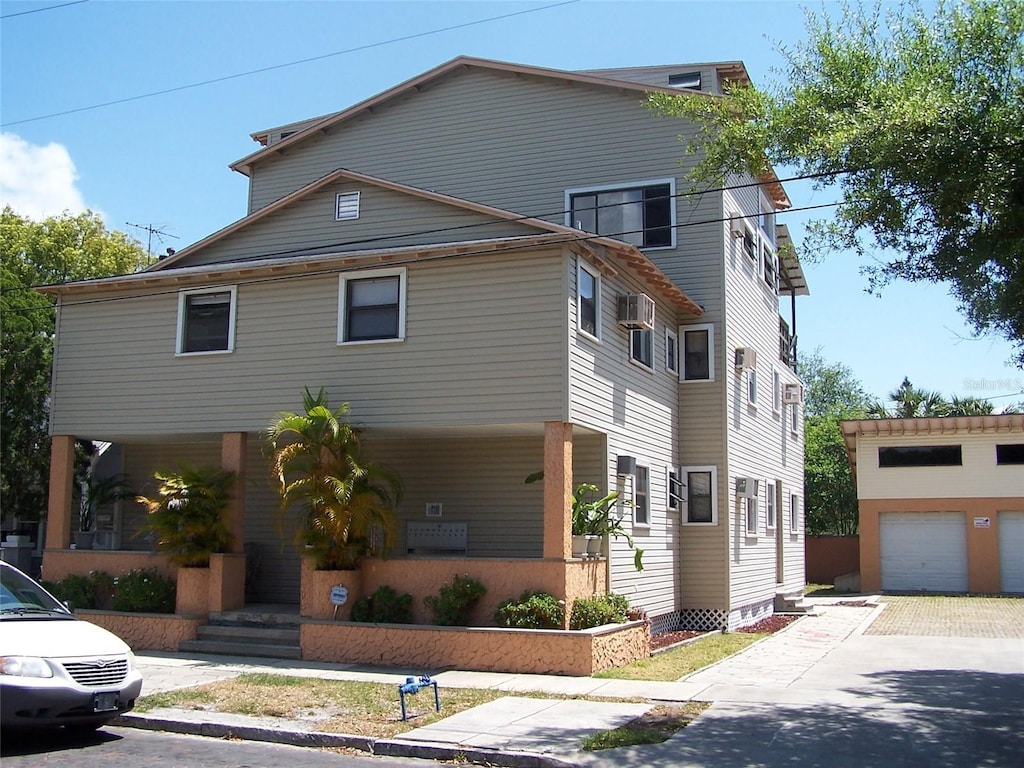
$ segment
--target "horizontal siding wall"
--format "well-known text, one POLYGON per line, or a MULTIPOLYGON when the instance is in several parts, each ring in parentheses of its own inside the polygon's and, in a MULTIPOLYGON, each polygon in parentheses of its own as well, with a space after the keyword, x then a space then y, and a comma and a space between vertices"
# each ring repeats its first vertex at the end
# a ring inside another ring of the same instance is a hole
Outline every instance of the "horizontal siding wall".
POLYGON ((1024 444, 1024 434, 1018 432, 986 434, 887 436, 883 437, 857 436, 857 471, 858 497, 862 499, 967 498, 989 498, 1003 496, 1020 496, 1024 487, 1024 465, 996 465, 996 444, 1024 444), (961 445, 962 466, 879 468, 878 451, 880 447, 932 446, 961 445))
MULTIPOLYGON (((798 589, 803 587, 803 435, 801 406, 773 406, 773 373, 778 372, 782 383, 800 383, 795 374, 779 360, 779 298, 763 279, 760 255, 755 262, 743 253, 742 238, 731 238, 728 221, 723 224, 723 238, 726 242, 725 274, 726 298, 725 344, 723 374, 728 412, 728 467, 724 509, 728 509, 730 524, 730 602, 733 609, 762 604, 773 599, 777 588, 798 589), (744 505, 734 492, 736 477, 753 477, 760 480, 757 535, 746 534, 744 505), (753 347, 757 353, 758 398, 756 407, 747 404, 746 379, 732 364, 736 347, 753 347), (766 484, 769 480, 779 485, 783 502, 775 511, 781 530, 767 530, 766 507, 766 484), (789 495, 796 494, 800 500, 801 516, 795 529, 789 524, 789 495), (794 433, 790 427, 791 408, 798 408, 798 429, 794 433), (782 582, 777 582, 780 548, 783 567, 782 582)), ((733 190, 725 196, 725 210, 753 217, 746 220, 758 238, 762 237, 756 216, 760 209, 758 188, 733 190)), ((730 183, 741 183, 747 179, 733 178, 730 183)))
POLYGON ((279 411, 300 408, 303 387, 327 388, 333 403, 350 402, 354 420, 371 425, 395 427, 539 422, 565 419, 565 259, 558 250, 414 263, 408 267, 407 339, 401 343, 336 345, 339 283, 336 274, 239 284, 235 351, 229 354, 174 356, 178 298, 175 292, 109 301, 74 301, 61 308, 51 422, 53 433, 84 436, 207 433, 262 430, 279 411))

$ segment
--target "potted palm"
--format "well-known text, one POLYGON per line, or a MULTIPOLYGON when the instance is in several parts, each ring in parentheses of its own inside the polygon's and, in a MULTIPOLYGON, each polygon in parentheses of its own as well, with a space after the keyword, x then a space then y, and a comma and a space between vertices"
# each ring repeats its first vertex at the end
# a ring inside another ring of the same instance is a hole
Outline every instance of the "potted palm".
POLYGON ((214 467, 184 467, 172 472, 157 472, 153 475, 159 483, 155 497, 138 496, 137 500, 147 508, 149 518, 138 534, 151 534, 155 536, 157 550, 166 554, 171 563, 178 566, 176 612, 184 614, 205 613, 208 606, 210 561, 213 555, 228 551, 232 538, 223 517, 231 499, 235 473, 214 467))
MULTIPOLYGON (((602 538, 607 532, 607 521, 618 496, 618 492, 611 492, 600 498, 592 498, 594 494, 600 493, 598 486, 590 483, 580 483, 571 496, 571 518, 572 558, 583 558, 589 555, 596 556, 600 554, 602 538)), ((525 481, 528 484, 542 480, 545 472, 539 471, 528 476, 525 481)))
POLYGON ((96 532, 95 528, 98 511, 104 506, 122 499, 131 498, 134 494, 129 488, 127 478, 123 473, 97 479, 88 473, 80 481, 78 530, 75 534, 75 549, 93 549, 96 532))
MULTIPOLYGON (((361 592, 360 562, 364 557, 386 554, 395 536, 394 508, 401 496, 401 484, 397 476, 386 468, 362 457, 361 429, 347 422, 348 403, 332 409, 322 387, 315 397, 307 388, 304 393, 302 413, 281 413, 268 429, 267 440, 272 462, 272 479, 281 500, 278 517, 279 534, 284 535, 290 522, 295 542, 304 554, 303 581, 334 580, 347 588, 348 599, 342 610, 343 619, 361 592), (328 571, 330 576, 316 577, 314 571, 328 571)), ((324 588, 302 586, 301 615, 319 617, 330 615, 324 588)))

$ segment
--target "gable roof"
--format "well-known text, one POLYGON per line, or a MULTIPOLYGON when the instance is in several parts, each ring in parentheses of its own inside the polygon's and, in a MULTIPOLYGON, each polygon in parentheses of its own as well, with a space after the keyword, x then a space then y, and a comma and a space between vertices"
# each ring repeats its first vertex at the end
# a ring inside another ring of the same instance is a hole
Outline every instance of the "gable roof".
MULTIPOLYGON (((566 242, 586 255, 608 275, 616 274, 613 260, 624 264, 644 282, 667 299, 682 312, 701 316, 703 309, 677 286, 635 246, 615 239, 590 234, 573 228, 486 205, 340 168, 232 224, 151 266, 141 274, 164 272, 182 273, 183 269, 174 267, 176 263, 198 254, 204 249, 339 180, 354 181, 458 208, 497 219, 531 227, 548 236, 543 240, 547 243, 566 242)), ((443 246, 466 249, 478 246, 483 241, 462 241, 458 243, 438 243, 389 249, 367 249, 366 253, 405 252, 443 246)), ((321 248, 319 253, 306 254, 311 258, 325 258, 330 255, 321 248)), ((519 238, 497 238, 491 243, 514 243, 519 238)), ((220 270, 229 269, 231 262, 216 265, 220 270)), ((348 252, 347 257, 354 257, 358 252, 348 252)), ((246 261, 249 270, 254 265, 246 261)))
MULTIPOLYGON (((278 141, 271 143, 231 164, 229 168, 248 176, 254 163, 304 140, 320 131, 325 131, 365 112, 372 112, 385 102, 422 91, 425 86, 450 75, 471 68, 502 72, 518 76, 531 76, 614 89, 620 92, 631 91, 638 93, 662 92, 677 95, 685 92, 700 98, 723 98, 716 95, 670 87, 661 87, 650 84, 591 74, 531 66, 465 56, 460 56, 341 111, 253 134, 253 138, 261 142, 266 140, 270 133, 284 129, 295 129, 294 133, 278 141)), ((774 170, 760 177, 770 198, 779 208, 787 208, 792 205, 774 170)))

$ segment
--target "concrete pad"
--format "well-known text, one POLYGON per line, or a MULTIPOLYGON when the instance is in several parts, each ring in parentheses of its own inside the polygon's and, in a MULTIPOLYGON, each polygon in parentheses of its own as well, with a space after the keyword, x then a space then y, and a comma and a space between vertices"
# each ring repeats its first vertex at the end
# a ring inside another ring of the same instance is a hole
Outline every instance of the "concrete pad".
POLYGON ((590 677, 573 677, 549 675, 520 675, 505 683, 495 686, 496 690, 515 692, 515 691, 544 692, 570 696, 577 695, 587 695, 604 682, 590 677))
POLYGON ((656 701, 677 702, 696 700, 701 700, 701 694, 709 688, 708 684, 684 682, 642 681, 634 680, 604 679, 601 684, 587 695, 611 698, 644 698, 656 701))

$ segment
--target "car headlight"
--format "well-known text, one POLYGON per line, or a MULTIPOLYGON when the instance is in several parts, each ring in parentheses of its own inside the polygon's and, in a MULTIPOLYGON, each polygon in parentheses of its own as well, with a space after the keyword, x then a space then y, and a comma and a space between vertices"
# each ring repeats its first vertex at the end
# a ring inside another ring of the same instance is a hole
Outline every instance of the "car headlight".
POLYGON ((43 678, 53 678, 53 671, 44 659, 36 657, 12 656, 0 657, 0 675, 43 678))

